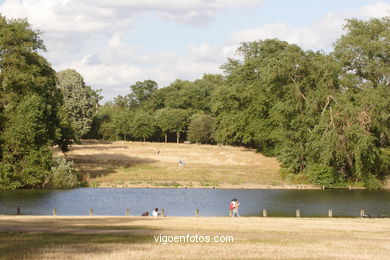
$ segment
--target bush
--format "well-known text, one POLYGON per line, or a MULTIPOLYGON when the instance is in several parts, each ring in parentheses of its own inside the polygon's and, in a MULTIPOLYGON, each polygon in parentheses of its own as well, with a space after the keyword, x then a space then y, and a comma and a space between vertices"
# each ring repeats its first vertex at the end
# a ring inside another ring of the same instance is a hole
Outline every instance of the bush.
POLYGON ((54 165, 51 169, 52 174, 51 174, 49 182, 49 186, 55 188, 71 188, 75 187, 79 185, 78 177, 76 172, 74 168, 74 164, 73 161, 68 161, 64 158, 57 158, 55 159, 54 160, 54 165))
POLYGON ((337 174, 331 167, 321 164, 317 164, 316 163, 312 164, 308 164, 310 165, 305 169, 305 173, 309 176, 310 181, 314 184, 323 185, 327 187, 343 186, 341 185, 345 184, 345 181, 341 174, 337 174))
POLYGON ((371 174, 368 174, 364 181, 364 186, 368 189, 372 189, 374 190, 382 188, 382 182, 375 176, 371 174))
POLYGON ((385 148, 387 149, 382 149, 381 158, 381 172, 383 176, 390 175, 390 148, 385 148))

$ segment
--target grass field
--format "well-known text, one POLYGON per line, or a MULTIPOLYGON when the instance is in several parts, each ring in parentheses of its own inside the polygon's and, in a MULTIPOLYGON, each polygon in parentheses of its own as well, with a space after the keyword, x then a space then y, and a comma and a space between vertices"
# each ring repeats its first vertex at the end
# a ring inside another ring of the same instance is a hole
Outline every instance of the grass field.
MULTIPOLYGON (((187 144, 130 142, 107 142, 85 141, 80 145, 72 145, 71 149, 67 154, 67 159, 73 160, 89 186, 122 187, 224 187, 244 187, 248 188, 255 187, 289 187, 289 184, 280 177, 280 167, 278 161, 274 158, 267 157, 253 150, 240 147, 187 144), (178 166, 180 160, 184 160, 185 167, 178 166)), ((57 151, 56 156, 63 156, 57 151)))
POLYGON ((239 218, 224 217, 220 218, 170 217, 165 218, 139 217, 68 217, 0 216, 0 258, 5 259, 371 259, 389 259, 390 245, 390 219, 298 218, 259 218, 255 217, 239 218), (163 244, 155 242, 154 236, 161 235, 170 236, 180 235, 201 236, 233 236, 234 241, 227 243, 195 243, 188 242, 163 244))

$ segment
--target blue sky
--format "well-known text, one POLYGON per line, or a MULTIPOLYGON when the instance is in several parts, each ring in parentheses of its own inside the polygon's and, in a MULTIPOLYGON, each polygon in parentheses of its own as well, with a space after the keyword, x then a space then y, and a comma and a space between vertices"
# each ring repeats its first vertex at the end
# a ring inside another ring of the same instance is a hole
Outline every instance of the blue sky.
POLYGON ((269 38, 276 38, 297 44, 305 49, 331 51, 333 42, 341 36, 344 19, 355 17, 361 19, 376 17, 390 16, 390 0, 297 0, 293 1, 269 0, 128 0, 0 0, 0 11, 4 16, 12 18, 27 18, 33 26, 43 32, 43 38, 48 50, 44 55, 57 71, 69 68, 75 69, 81 73, 87 83, 96 89, 102 89, 106 101, 120 94, 124 95, 128 94, 130 85, 139 80, 154 79, 162 87, 177 79, 193 80, 201 77, 205 73, 221 73, 219 67, 226 61, 227 57, 232 57, 240 42, 258 40, 269 38))

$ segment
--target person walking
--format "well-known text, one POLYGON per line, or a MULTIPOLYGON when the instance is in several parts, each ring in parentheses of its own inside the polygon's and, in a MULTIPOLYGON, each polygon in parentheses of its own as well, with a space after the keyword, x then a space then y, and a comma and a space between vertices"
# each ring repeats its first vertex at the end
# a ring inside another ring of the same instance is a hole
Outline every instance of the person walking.
POLYGON ((239 209, 240 204, 238 199, 235 199, 234 202, 232 213, 232 217, 240 217, 238 209, 239 209))
POLYGON ((229 206, 229 216, 232 217, 234 206, 235 202, 234 199, 232 199, 229 206))

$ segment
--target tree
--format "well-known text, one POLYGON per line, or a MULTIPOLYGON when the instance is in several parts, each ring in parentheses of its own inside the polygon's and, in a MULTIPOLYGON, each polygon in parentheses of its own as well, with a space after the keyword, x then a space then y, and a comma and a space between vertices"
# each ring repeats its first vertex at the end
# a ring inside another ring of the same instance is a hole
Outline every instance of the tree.
POLYGON ((98 103, 101 98, 98 91, 93 90, 90 86, 85 85, 83 78, 77 71, 70 69, 59 72, 57 73, 59 84, 58 86, 64 98, 64 108, 70 120, 71 125, 74 130, 76 140, 80 139, 84 135, 90 130, 93 117, 97 111, 98 103))
POLYGON ((129 102, 130 107, 135 107, 140 105, 151 98, 158 88, 158 84, 155 81, 151 80, 147 80, 143 81, 138 81, 133 85, 130 86, 131 92, 128 96, 129 102))
POLYGON ((390 86, 390 68, 389 64, 390 56, 390 16, 379 19, 376 18, 365 21, 354 19, 348 19, 344 29, 348 32, 336 41, 334 54, 338 60, 342 63, 345 73, 344 78, 353 75, 358 81, 355 87, 363 87, 368 85, 370 87, 378 87, 379 85, 390 86))
POLYGON ((176 133, 176 139, 178 144, 180 140, 180 134, 185 131, 188 121, 189 116, 188 112, 182 109, 176 109, 168 107, 161 109, 156 112, 156 120, 157 124, 160 128, 165 136, 165 142, 167 142, 167 134, 170 133, 176 133))
POLYGON ((205 114, 196 114, 198 115, 194 115, 189 125, 188 132, 188 138, 191 142, 202 143, 212 143, 214 140, 213 136, 214 132, 214 128, 215 118, 209 115, 205 114))
POLYGON ((134 138, 139 139, 137 138, 142 138, 145 143, 146 139, 151 137, 155 134, 156 130, 156 125, 155 125, 153 116, 146 112, 141 110, 139 110, 132 119, 132 123, 131 134, 134 138))
POLYGON ((211 94, 216 87, 224 83, 224 79, 222 75, 205 74, 202 79, 199 79, 193 82, 180 80, 177 80, 173 82, 167 87, 157 90, 155 100, 159 102, 159 108, 165 107, 178 108, 182 109, 189 110, 193 113, 202 112, 211 113, 211 94))
POLYGON ((389 70, 389 17, 365 22, 352 19, 346 25, 347 32, 336 44, 334 53, 327 55, 319 52, 303 51, 298 46, 275 40, 271 40, 243 43, 237 52, 244 58, 240 60, 231 59, 223 66, 226 74, 226 82, 215 89, 213 96, 213 112, 216 116, 216 137, 218 141, 253 146, 264 152, 278 157, 284 167, 294 173, 303 173, 315 183, 331 186, 344 185, 348 182, 362 182, 368 187, 376 187, 378 183, 377 179, 384 175, 383 165, 388 164, 382 150, 388 146, 390 105, 389 70))
POLYGON ((47 176, 51 174, 52 161, 49 146, 58 144, 64 151, 69 140, 63 135, 61 119, 59 115, 59 108, 62 103, 62 95, 56 87, 56 75, 49 63, 37 52, 46 50, 38 32, 32 30, 30 24, 25 20, 8 20, 0 15, 0 123, 0 188, 37 187, 42 187, 47 176))
MULTIPOLYGON (((355 19, 349 19, 344 27, 348 32, 336 42, 334 54, 335 58, 342 64, 344 73, 341 75, 345 88, 351 91, 365 93, 362 95, 370 98, 375 97, 387 96, 390 88, 390 68, 389 64, 390 56, 390 17, 386 17, 379 19, 371 19, 367 21, 363 21, 355 19)), ((375 128, 380 137, 382 147, 389 144, 390 136, 389 102, 386 100, 383 102, 374 102, 373 104, 376 108, 379 104, 382 107, 375 109, 376 116, 370 118, 375 120, 375 128)))

